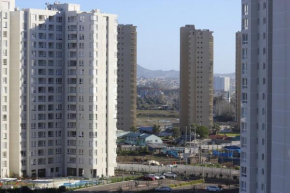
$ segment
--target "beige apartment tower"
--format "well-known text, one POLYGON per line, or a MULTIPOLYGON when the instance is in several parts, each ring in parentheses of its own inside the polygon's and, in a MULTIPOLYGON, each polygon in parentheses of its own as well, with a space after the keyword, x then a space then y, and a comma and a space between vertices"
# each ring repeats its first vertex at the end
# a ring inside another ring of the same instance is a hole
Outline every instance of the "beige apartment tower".
MULTIPOLYGON (((236 35, 236 53, 235 60, 236 58, 235 74, 236 80, 235 85, 236 89, 235 94, 235 116, 237 123, 239 129, 240 127, 240 120, 241 102, 241 82, 242 64, 242 60, 241 56, 242 50, 242 34, 241 32, 237 32, 236 35)), ((246 69, 244 69, 243 68, 243 73, 245 73, 246 69)), ((245 66, 243 67, 245 68, 245 66)))
POLYGON ((132 126, 136 126, 136 121, 137 99, 137 31, 137 27, 132 25, 123 25, 119 24, 118 27, 118 97, 117 102, 118 102, 117 125, 117 129, 122 130, 129 131, 132 126))
POLYGON ((185 134, 186 127, 196 124, 209 127, 213 124, 213 40, 213 32, 206 30, 196 30, 194 25, 186 25, 185 27, 181 27, 180 32, 180 125, 181 131, 185 134))
POLYGON ((81 176, 89 178, 100 176, 113 176, 116 163, 116 146, 117 66, 117 15, 102 13, 98 9, 87 12, 80 11, 80 5, 72 4, 48 4, 45 10, 32 9, 14 10, 15 5, 14 1, 2 0, 0 8, 2 27, 1 39, 5 41, 5 46, 1 46, 5 55, 1 55, 0 60, 1 67, 6 68, 1 70, 1 87, 6 92, 1 92, 1 119, 1 177, 8 177, 11 173, 21 176, 49 177, 66 176, 81 176), (13 139, 8 137, 13 135, 13 139))

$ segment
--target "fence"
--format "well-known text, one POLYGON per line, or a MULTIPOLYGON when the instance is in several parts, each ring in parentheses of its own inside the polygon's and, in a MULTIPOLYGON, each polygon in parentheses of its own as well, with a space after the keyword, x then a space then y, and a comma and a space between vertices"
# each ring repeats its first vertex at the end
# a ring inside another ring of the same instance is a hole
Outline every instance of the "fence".
POLYGON ((118 164, 117 168, 116 169, 130 172, 151 173, 158 173, 169 172, 171 171, 175 173, 190 175, 202 176, 212 178, 236 179, 238 179, 240 171, 238 170, 229 169, 225 168, 221 168, 207 167, 199 166, 179 165, 176 167, 156 166, 152 166, 137 164, 118 164))

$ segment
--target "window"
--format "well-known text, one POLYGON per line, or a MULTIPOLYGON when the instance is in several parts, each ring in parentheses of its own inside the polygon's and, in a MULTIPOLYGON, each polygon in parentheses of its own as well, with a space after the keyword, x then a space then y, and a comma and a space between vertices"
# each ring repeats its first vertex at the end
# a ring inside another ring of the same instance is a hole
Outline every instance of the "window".
POLYGON ((61 23, 62 23, 62 17, 56 17, 56 22, 61 23))
POLYGON ((246 182, 242 181, 241 182, 241 190, 242 192, 246 192, 246 182))
POLYGON ((247 78, 242 78, 242 88, 245 89, 247 88, 247 78))
POLYGON ((242 34, 242 43, 244 44, 248 44, 248 34, 242 34))
POLYGON ((247 55, 248 51, 247 53, 248 50, 245 48, 243 48, 242 51, 242 59, 247 59, 247 55))
POLYGON ((246 18, 242 20, 242 26, 243 30, 248 30, 248 19, 246 18))
POLYGON ((242 177, 247 177, 247 168, 245 167, 241 167, 241 173, 242 177))
POLYGON ((241 162, 246 162, 247 154, 246 152, 241 152, 241 162))
POLYGON ((3 37, 7 37, 7 31, 3 31, 3 37))
POLYGON ((85 16, 80 16, 79 21, 81 22, 85 22, 85 16))
POLYGON ((247 103, 247 93, 242 93, 242 103, 245 104, 247 103))
POLYGON ((247 65, 248 64, 244 63, 242 65, 242 74, 246 74, 247 72, 247 65))
POLYGON ((242 133, 246 133, 247 129, 247 123, 243 122, 241 123, 242 133))
POLYGON ((93 16, 91 16, 91 20, 93 21, 97 21, 98 19, 99 18, 95 15, 93 16))
POLYGON ((247 138, 245 137, 241 137, 241 146, 243 147, 247 147, 247 138))

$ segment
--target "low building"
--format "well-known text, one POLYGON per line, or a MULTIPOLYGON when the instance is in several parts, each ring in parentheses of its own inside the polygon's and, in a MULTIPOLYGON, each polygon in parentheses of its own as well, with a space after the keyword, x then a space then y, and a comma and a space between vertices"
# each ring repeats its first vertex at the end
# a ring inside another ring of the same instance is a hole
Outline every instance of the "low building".
POLYGON ((119 141, 122 141, 123 144, 137 145, 141 146, 145 146, 149 143, 163 143, 160 137, 157 136, 152 134, 136 133, 131 132, 118 138, 119 141))
POLYGON ((139 130, 140 134, 141 133, 153 134, 153 127, 140 127, 139 130))
POLYGON ((157 154, 163 152, 163 151, 167 146, 165 144, 161 143, 148 143, 147 146, 149 151, 154 153, 157 154))
POLYGON ((123 145, 121 144, 117 146, 118 150, 127 151, 136 151, 142 149, 142 147, 141 146, 127 145, 123 145))

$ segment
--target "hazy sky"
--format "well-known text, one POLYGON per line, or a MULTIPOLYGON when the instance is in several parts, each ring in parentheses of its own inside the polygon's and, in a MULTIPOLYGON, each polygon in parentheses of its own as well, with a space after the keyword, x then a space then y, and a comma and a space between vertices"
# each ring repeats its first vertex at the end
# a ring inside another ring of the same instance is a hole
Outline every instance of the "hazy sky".
MULTIPOLYGON (((179 33, 180 27, 189 24, 194 24, 197 29, 209 29, 214 32, 215 68, 215 73, 225 73, 234 72, 235 68, 235 32, 240 30, 240 0, 62 0, 61 3, 74 3, 81 4, 82 11, 89 11, 95 8, 99 9, 103 12, 118 14, 120 24, 132 24, 137 26, 138 34, 138 63, 146 68, 156 70, 179 70, 179 33)), ((37 8, 41 9, 45 8, 45 2, 53 3, 55 1, 37 0, 16 0, 17 7, 24 8, 37 8)))

